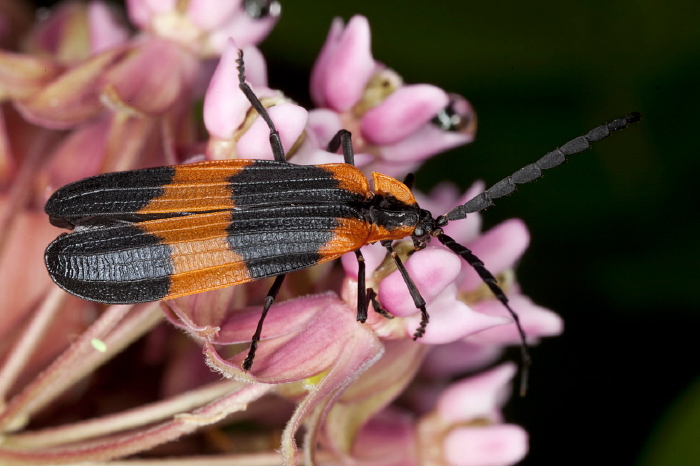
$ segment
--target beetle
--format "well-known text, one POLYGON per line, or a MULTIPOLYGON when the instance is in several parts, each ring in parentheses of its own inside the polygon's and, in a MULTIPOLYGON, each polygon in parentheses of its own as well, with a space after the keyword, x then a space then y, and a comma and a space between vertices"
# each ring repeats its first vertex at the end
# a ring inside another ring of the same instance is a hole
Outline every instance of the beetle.
POLYGON ((365 322, 370 301, 376 311, 390 317, 382 308, 373 289, 366 289, 364 260, 359 247, 380 241, 400 272, 422 317, 413 339, 423 336, 429 319, 425 302, 391 244, 410 236, 416 249, 424 248, 433 237, 471 265, 512 316, 520 334, 524 369, 529 363, 525 333, 493 275, 471 251, 443 233, 443 226, 493 205, 493 200, 512 193, 517 185, 535 180, 545 170, 562 164, 568 156, 588 149, 591 144, 641 119, 637 112, 600 126, 553 151, 502 180, 464 204, 436 217, 420 207, 406 184, 391 177, 373 172, 373 190, 362 173, 355 166, 350 132, 341 129, 327 147, 332 152, 342 149, 344 163, 305 166, 288 163, 275 125, 246 81, 242 54, 238 57, 239 87, 268 126, 275 160, 223 160, 102 174, 71 183, 57 190, 44 205, 52 225, 75 230, 61 235, 46 248, 45 263, 54 282, 68 292, 91 301, 114 304, 136 303, 168 299, 276 276, 268 295, 243 368, 250 371, 266 314, 273 303, 286 274, 338 258, 344 253, 355 252, 359 263, 357 321, 365 322))

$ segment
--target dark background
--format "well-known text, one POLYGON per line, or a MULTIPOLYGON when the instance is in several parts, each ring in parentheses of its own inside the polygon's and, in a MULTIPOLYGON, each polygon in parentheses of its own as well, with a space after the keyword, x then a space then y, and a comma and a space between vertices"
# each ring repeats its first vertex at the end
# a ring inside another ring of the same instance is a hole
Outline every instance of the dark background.
POLYGON ((634 110, 642 112, 645 120, 603 142, 488 210, 484 216, 487 227, 513 216, 526 220, 533 240, 517 272, 524 289, 535 301, 560 313, 566 322, 565 335, 545 341, 534 351, 530 394, 523 400, 515 399, 505 408, 508 421, 523 425, 530 432, 531 450, 523 465, 602 464, 652 466, 698 464, 700 456, 700 386, 697 342, 700 322, 696 289, 699 282, 698 170, 700 166, 697 142, 700 71, 700 4, 691 2, 590 0, 583 2, 504 1, 496 2, 406 2, 398 0, 329 2, 320 0, 284 1, 282 19, 262 48, 269 61, 270 82, 300 102, 308 103, 308 75, 334 16, 367 15, 372 26, 374 56, 399 72, 408 83, 428 82, 468 97, 477 111, 479 122, 476 143, 432 159, 418 174, 418 187, 425 190, 442 180, 451 180, 465 188, 478 178, 490 184, 589 129, 634 110))
POLYGON ((700 160, 697 146, 700 69, 700 4, 687 2, 682 6, 660 1, 519 2, 404 2, 399 0, 330 2, 297 0, 284 3, 281 22, 261 47, 270 61, 270 83, 304 103, 309 71, 335 15, 347 20, 357 12, 370 18, 374 56, 399 72, 408 83, 429 82, 466 96, 476 108, 479 124, 475 143, 432 159, 418 174, 418 188, 426 189, 447 178, 466 188, 477 178, 492 183, 585 131, 634 110, 642 112, 645 120, 603 142, 491 208, 484 216, 487 227, 514 216, 526 220, 533 240, 517 272, 526 294, 564 316, 566 330, 562 337, 546 340, 534 351, 530 394, 523 400, 513 400, 505 410, 508 420, 525 426, 531 436, 531 451, 523 465, 599 464, 652 466, 700 464, 700 386, 697 342, 700 324, 697 294, 700 256, 697 183, 700 160))

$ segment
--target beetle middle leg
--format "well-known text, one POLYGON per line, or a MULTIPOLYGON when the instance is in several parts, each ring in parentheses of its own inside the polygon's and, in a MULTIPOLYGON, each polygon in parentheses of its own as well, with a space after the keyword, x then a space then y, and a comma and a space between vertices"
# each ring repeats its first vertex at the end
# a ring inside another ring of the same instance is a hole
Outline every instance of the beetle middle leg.
POLYGON ((405 267, 397 252, 393 249, 391 240, 384 240, 380 242, 387 250, 391 257, 394 261, 407 287, 417 309, 421 310, 421 320, 418 328, 413 335, 413 339, 415 340, 423 336, 426 330, 427 325, 429 321, 429 315, 426 309, 426 303, 405 267))

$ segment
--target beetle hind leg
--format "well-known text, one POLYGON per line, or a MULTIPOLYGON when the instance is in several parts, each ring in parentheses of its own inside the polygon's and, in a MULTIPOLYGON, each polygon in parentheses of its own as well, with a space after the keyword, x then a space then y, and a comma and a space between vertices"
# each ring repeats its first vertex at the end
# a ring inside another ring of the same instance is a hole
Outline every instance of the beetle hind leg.
POLYGON ((272 286, 266 295, 265 302, 261 316, 258 322, 256 330, 252 338, 250 348, 248 354, 243 362, 242 366, 245 371, 249 371, 252 367, 259 341, 260 342, 263 323, 271 306, 274 302, 286 275, 284 274, 276 277, 272 286))
POLYGON ((397 252, 393 249, 391 240, 384 240, 380 242, 387 250, 391 257, 394 261, 405 283, 414 302, 416 308, 420 310, 421 314, 421 321, 412 338, 416 340, 424 335, 429 321, 429 315, 426 308, 426 303, 405 267, 397 252))

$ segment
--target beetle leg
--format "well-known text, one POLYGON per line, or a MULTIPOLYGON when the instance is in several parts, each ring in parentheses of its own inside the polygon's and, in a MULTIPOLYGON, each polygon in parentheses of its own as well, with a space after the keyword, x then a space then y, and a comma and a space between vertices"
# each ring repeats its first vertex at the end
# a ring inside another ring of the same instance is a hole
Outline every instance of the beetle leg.
POLYGON ((251 369, 257 348, 259 342, 261 338, 261 334, 264 320, 271 306, 274 302, 284 280, 286 274, 282 274, 277 276, 272 286, 266 295, 264 307, 255 332, 252 338, 251 345, 248 354, 243 362, 242 366, 245 371, 249 371, 251 369))
POLYGON ((269 138, 275 161, 280 162, 286 162, 286 158, 279 134, 269 114, 251 88, 245 81, 245 71, 243 57, 243 51, 239 49, 239 58, 237 59, 238 69, 239 87, 254 108, 267 124, 270 130, 269 138))
POLYGON ((328 145, 327 151, 334 153, 342 146, 342 149, 345 163, 354 166, 354 151, 352 145, 351 132, 341 128, 331 140, 328 145))
POLYGON ((365 259, 361 252, 358 248, 355 252, 355 256, 357 256, 357 264, 358 268, 357 273, 357 321, 364 323, 367 319, 367 309, 371 300, 374 311, 375 312, 389 319, 395 318, 385 309, 382 306, 377 298, 377 293, 371 288, 367 288, 367 285, 365 281, 365 259))
POLYGON ((377 297, 376 293, 373 288, 368 288, 367 291, 368 299, 372 302, 375 312, 389 319, 393 319, 395 317, 382 307, 377 297))
POLYGON ((407 287, 417 309, 421 310, 421 321, 418 328, 413 335, 413 339, 416 340, 424 335, 429 319, 428 313, 426 309, 426 304, 419 291, 407 271, 397 252, 392 249, 392 240, 384 240, 380 242, 388 251, 395 263, 407 287))
POLYGON ((364 323, 367 318, 368 302, 365 275, 365 260, 359 248, 355 252, 358 263, 358 284, 357 282, 358 292, 357 321, 364 323))
POLYGON ((366 322, 369 302, 372 302, 375 312, 389 319, 393 319, 395 317, 392 315, 382 307, 377 298, 377 295, 373 288, 366 288, 365 261, 361 252, 358 248, 355 252, 358 262, 358 301, 357 320, 362 323, 366 322))

